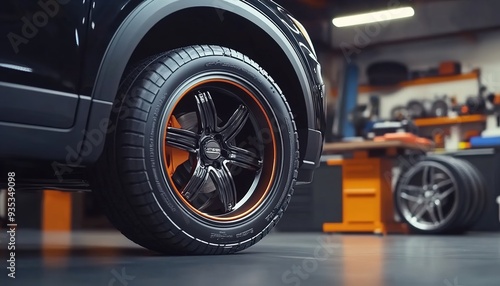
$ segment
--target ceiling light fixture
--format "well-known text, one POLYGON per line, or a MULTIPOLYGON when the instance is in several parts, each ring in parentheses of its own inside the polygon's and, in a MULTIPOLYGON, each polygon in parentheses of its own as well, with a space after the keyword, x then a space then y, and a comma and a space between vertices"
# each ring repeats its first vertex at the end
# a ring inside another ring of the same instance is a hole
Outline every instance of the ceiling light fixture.
POLYGON ((413 7, 402 7, 400 8, 392 9, 375 12, 366 13, 348 16, 334 18, 332 22, 337 27, 344 27, 365 24, 392 20, 409 17, 413 16, 415 13, 413 7))

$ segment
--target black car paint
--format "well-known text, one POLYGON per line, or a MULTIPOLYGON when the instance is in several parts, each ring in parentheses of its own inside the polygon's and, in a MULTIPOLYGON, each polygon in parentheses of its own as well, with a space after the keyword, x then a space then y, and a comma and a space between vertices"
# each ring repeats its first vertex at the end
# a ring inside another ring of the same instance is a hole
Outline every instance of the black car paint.
MULTIPOLYGON (((0 41, 0 115, 0 134, 7 135, 0 145, 0 158, 15 158, 24 157, 28 159, 55 160, 71 165, 83 165, 93 163, 100 155, 107 122, 122 74, 135 47, 150 28, 163 18, 180 9, 203 6, 238 14, 258 25, 282 46, 300 79, 307 108, 308 128, 299 131, 299 137, 308 139, 301 142, 304 152, 302 164, 303 169, 312 170, 318 162, 323 140, 321 133, 324 127, 323 95, 320 68, 313 50, 287 16, 287 12, 272 1, 256 1, 220 0, 210 1, 188 0, 119 0, 115 1, 97 0, 92 1, 58 0, 6 0, 0 13, 0 35, 6 35, 5 41, 0 41), (52 3, 52 12, 46 8, 46 3, 52 3), (37 30, 30 34, 27 29, 37 30)), ((306 172, 303 182, 309 180, 307 173, 312 172, 306 172)))

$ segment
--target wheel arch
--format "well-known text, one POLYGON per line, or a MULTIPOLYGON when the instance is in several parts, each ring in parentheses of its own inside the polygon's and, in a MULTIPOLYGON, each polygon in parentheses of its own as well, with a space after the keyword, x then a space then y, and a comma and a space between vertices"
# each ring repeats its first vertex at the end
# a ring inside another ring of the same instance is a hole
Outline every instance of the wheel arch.
MULTIPOLYGON (((293 114, 298 115, 296 121, 298 130, 307 130, 315 127, 314 109, 305 69, 298 55, 298 45, 294 47, 279 28, 267 17, 255 8, 247 4, 228 0, 222 1, 208 1, 201 6, 198 0, 149 1, 138 6, 119 27, 107 49, 99 70, 92 94, 93 102, 114 102, 120 82, 128 67, 140 60, 158 52, 195 44, 211 44, 224 45, 242 52, 259 63, 274 79, 282 89, 291 107, 293 114), (247 37, 241 37, 241 28, 247 32, 247 37), (164 36, 158 41, 158 35, 164 36), (184 37, 178 34, 184 32, 184 37), (186 33, 186 26, 190 32, 186 33), (154 41, 154 45, 149 44, 154 41)), ((99 129, 102 122, 110 117, 112 105, 92 104, 87 130, 99 129)), ((101 154, 104 143, 94 148, 91 154, 82 159, 86 162, 95 162, 101 154)), ((308 132, 299 132, 301 147, 301 158, 305 156, 308 132)))

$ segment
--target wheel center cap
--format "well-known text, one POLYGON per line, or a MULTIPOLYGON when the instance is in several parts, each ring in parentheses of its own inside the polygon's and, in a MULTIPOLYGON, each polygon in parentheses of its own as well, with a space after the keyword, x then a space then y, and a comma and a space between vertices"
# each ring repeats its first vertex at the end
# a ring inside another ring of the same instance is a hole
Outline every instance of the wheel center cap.
POLYGON ((203 151, 206 157, 211 160, 215 160, 219 158, 220 158, 222 150, 221 149, 220 144, 216 141, 212 139, 209 140, 204 143, 203 147, 203 151))

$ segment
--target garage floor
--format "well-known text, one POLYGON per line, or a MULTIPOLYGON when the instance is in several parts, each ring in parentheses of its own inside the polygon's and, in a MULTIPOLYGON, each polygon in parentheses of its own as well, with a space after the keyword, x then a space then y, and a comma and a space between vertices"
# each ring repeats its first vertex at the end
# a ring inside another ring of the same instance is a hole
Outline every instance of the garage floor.
MULTIPOLYGON (((260 286, 281 285, 318 285, 387 286, 391 285, 406 286, 414 285, 469 286, 500 286, 500 235, 482 234, 473 234, 466 236, 395 236, 381 237, 369 235, 365 236, 273 233, 255 246, 237 255, 205 257, 164 257, 138 247, 117 233, 85 232, 43 234, 36 232, 17 231, 16 278, 7 280, 4 257, 6 246, 2 244, 2 255, 0 285, 100 285, 104 286, 165 285, 212 285, 216 286, 235 285, 256 285, 260 286)), ((5 244, 5 231, 1 231, 1 241, 5 244)))

